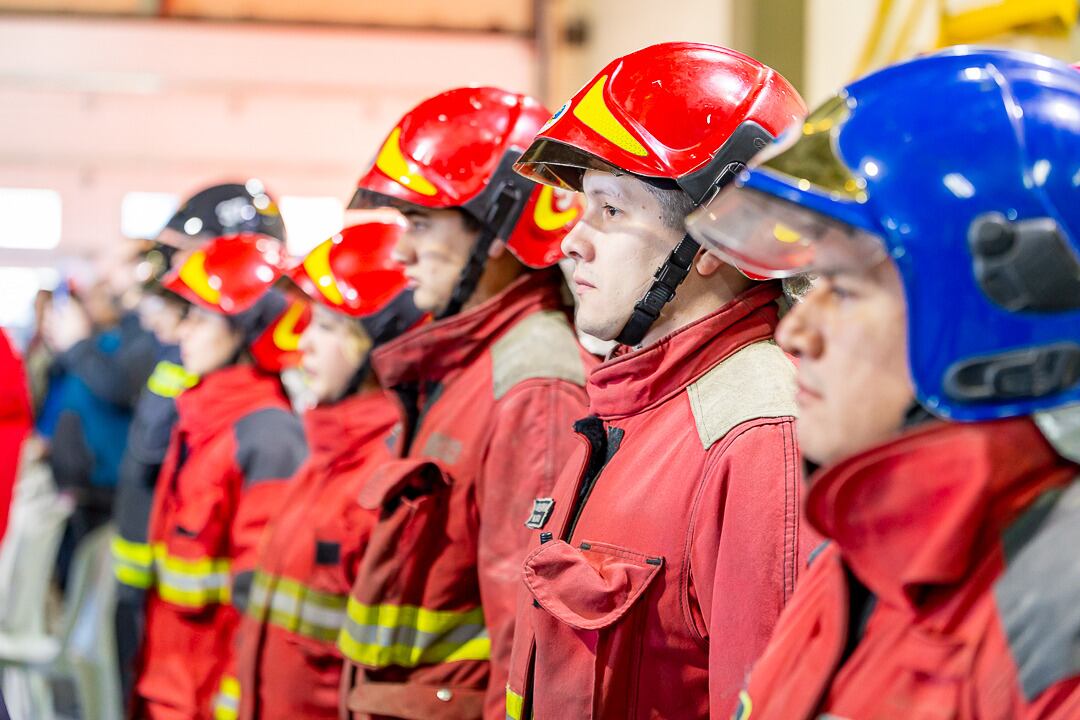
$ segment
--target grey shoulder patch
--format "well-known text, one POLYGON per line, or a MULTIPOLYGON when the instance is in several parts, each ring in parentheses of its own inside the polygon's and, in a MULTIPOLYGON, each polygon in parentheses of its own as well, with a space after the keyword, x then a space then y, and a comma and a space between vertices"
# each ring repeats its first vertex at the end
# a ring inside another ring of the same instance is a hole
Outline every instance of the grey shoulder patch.
POLYGON ((306 458, 308 451, 301 421, 290 412, 276 408, 266 408, 244 416, 235 424, 236 460, 245 477, 245 482, 249 484, 264 480, 285 479, 291 477, 306 458))
POLYGON ((1052 491, 1045 494, 1006 531, 1003 539, 1006 555, 1006 570, 995 584, 994 595, 1026 700, 1033 701, 1047 688, 1059 681, 1080 674, 1080 520, 1080 481, 1075 481, 1063 491, 1052 491))
POLYGON ((781 349, 773 341, 759 341, 739 350, 724 360, 693 384, 687 390, 699 437, 706 450, 739 424, 753 419, 797 416, 795 368, 781 349))
POLYGON ((526 380, 537 378, 547 378, 564 380, 584 387, 586 373, 574 331, 562 313, 557 311, 544 311, 530 315, 517 324, 494 343, 491 349, 495 400, 503 397, 516 385, 526 380))

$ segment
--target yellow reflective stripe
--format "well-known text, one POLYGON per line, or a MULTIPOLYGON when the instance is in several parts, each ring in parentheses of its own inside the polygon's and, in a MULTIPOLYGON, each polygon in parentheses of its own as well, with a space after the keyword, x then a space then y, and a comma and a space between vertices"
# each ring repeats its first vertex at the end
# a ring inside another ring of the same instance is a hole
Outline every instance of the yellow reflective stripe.
POLYGON ((267 621, 284 629, 323 642, 334 642, 343 623, 347 597, 343 594, 326 593, 314 590, 299 582, 288 578, 278 578, 256 571, 247 613, 258 622, 267 621))
POLYGON ((122 584, 141 589, 145 589, 152 585, 154 578, 153 550, 149 544, 130 541, 125 539, 118 535, 114 535, 111 540, 111 547, 114 576, 122 584))
POLYGON ((506 720, 525 720, 522 715, 524 707, 524 697, 514 692, 508 683, 506 687, 506 720))
POLYGON ((177 396, 185 390, 198 383, 198 376, 185 370, 182 366, 168 361, 163 360, 158 362, 147 382, 147 388, 152 392, 160 396, 172 398, 177 396))
POLYGON ((152 571, 148 570, 142 570, 119 564, 114 564, 114 575, 117 581, 121 584, 140 589, 148 589, 154 582, 154 575, 152 571))
POLYGON ((233 676, 223 676, 218 692, 213 701, 213 720, 235 720, 238 716, 241 687, 239 681, 233 676))
POLYGON ((741 690, 738 697, 739 703, 731 720, 748 720, 751 718, 753 707, 752 699, 746 690, 741 690))
POLYGON ((347 618, 338 639, 338 649, 355 662, 372 667, 400 666, 404 667, 465 660, 485 660, 490 658, 490 641, 480 607, 464 612, 430 610, 416 606, 402 605, 366 605, 350 597, 347 612, 347 618))
POLYGON ((149 568, 153 566, 154 558, 153 548, 150 544, 130 541, 118 535, 113 535, 111 542, 111 548, 114 557, 130 564, 149 568))
POLYGON ((400 145, 401 127, 395 127, 378 153, 376 160, 376 167, 388 177, 404 187, 424 196, 435 196, 438 192, 437 188, 426 178, 422 174, 420 168, 405 156, 400 145))
POLYGON ((210 604, 227 603, 230 598, 230 575, 231 561, 226 558, 200 558, 195 560, 180 558, 170 555, 164 542, 154 545, 155 564, 157 572, 157 590, 162 599, 175 604, 195 608, 201 608, 210 604))
POLYGON ((609 76, 603 74, 589 89, 573 109, 573 115, 594 131, 624 151, 637 156, 648 156, 648 151, 627 129, 614 115, 608 107, 604 99, 604 88, 609 76))

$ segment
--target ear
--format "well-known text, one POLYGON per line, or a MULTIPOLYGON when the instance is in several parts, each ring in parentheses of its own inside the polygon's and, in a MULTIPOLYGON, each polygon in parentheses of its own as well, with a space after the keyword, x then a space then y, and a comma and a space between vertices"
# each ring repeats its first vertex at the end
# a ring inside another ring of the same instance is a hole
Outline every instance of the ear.
POLYGON ((498 239, 493 241, 488 251, 488 256, 491 260, 497 258, 503 255, 506 249, 506 241, 498 239))
POLYGON ((703 248, 699 250, 695 262, 697 273, 703 277, 709 277, 713 275, 726 264, 725 262, 708 250, 703 248))

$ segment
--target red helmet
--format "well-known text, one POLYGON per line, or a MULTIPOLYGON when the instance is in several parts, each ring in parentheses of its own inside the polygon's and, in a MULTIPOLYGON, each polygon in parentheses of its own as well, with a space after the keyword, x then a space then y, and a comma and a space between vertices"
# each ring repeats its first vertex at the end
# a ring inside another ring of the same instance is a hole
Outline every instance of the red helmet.
POLYGON ((699 205, 765 145, 806 114, 806 106, 794 88, 780 74, 752 58, 729 49, 701 43, 674 42, 651 46, 612 61, 549 119, 514 169, 537 182, 580 191, 584 169, 615 170, 677 183, 699 205))
POLYGON ((181 266, 167 274, 163 280, 164 287, 196 305, 228 317, 241 331, 256 363, 265 370, 276 371, 297 364, 299 357, 297 351, 299 336, 310 320, 310 309, 305 301, 297 297, 291 298, 271 288, 283 274, 284 260, 280 241, 268 236, 250 233, 216 237, 190 255, 181 266))
MULTIPOLYGON (((794 88, 778 73, 748 56, 714 45, 680 42, 654 45, 614 60, 551 117, 513 168, 525 177, 557 187, 581 191, 583 173, 589 169, 630 173, 657 185, 682 188, 696 205, 708 201, 743 169, 752 156, 805 114, 807 108, 794 88)), ((622 344, 637 345, 688 273, 700 245, 687 234, 673 250, 617 338, 622 344)))
POLYGON ((310 298, 336 312, 358 319, 376 345, 391 339, 419 322, 424 315, 412 304, 412 295, 406 288, 408 281, 401 266, 391 259, 392 251, 407 224, 399 217, 374 220, 349 227, 317 246, 299 263, 288 272, 289 277, 310 298))
POLYGON ((461 208, 507 244, 509 250, 524 264, 534 268, 553 266, 561 256, 560 241, 581 214, 575 196, 536 186, 513 173, 512 166, 550 114, 536 99, 492 87, 453 89, 424 101, 406 114, 388 135, 369 170, 360 178, 350 209, 405 203, 432 209, 461 208), (506 206, 499 208, 501 197, 506 206))

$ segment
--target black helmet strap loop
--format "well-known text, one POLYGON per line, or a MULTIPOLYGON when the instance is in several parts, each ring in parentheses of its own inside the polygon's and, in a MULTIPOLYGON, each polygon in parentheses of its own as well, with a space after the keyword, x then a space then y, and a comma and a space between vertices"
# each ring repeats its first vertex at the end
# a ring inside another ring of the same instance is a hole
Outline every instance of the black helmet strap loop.
POLYGON ((644 296, 636 303, 629 319, 616 339, 618 343, 629 346, 635 346, 641 343, 649 329, 658 318, 664 306, 674 298, 678 287, 688 275, 701 244, 685 234, 665 261, 656 272, 651 286, 644 296))
POLYGON ((449 302, 445 309, 438 315, 438 319, 443 319, 457 314, 474 293, 482 276, 490 250, 511 213, 520 208, 521 190, 513 184, 507 182, 500 189, 486 216, 482 220, 481 228, 449 302))
MULTIPOLYGON (((758 151, 772 141, 772 136, 758 123, 748 120, 739 125, 720 149, 704 167, 677 180, 677 185, 693 199, 695 206, 703 206, 713 199, 717 193, 736 178, 746 167, 745 163, 758 151)), ((630 318, 616 339, 618 343, 633 347, 641 343, 649 329, 658 318, 664 306, 674 298, 678 287, 686 278, 701 245, 685 234, 656 273, 653 282, 643 298, 636 303, 630 318)))

